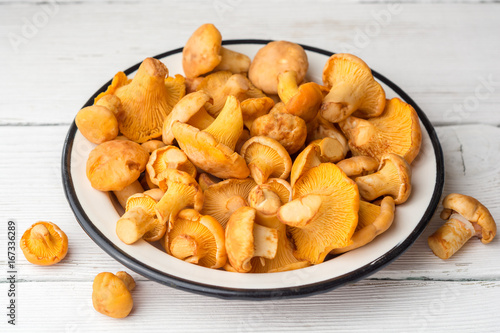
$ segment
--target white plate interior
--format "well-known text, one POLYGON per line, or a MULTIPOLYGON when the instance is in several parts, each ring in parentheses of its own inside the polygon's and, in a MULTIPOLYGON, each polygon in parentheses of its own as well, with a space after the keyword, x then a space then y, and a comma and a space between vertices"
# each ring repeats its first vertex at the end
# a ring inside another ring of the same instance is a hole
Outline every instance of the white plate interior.
MULTIPOLYGON (((412 164, 412 180, 413 190, 409 200, 405 204, 397 206, 394 223, 389 230, 364 247, 352 251, 318 265, 289 272, 266 274, 243 274, 209 269, 184 262, 173 257, 145 241, 141 240, 132 245, 126 245, 119 240, 115 232, 115 225, 120 216, 114 207, 108 194, 92 188, 86 177, 85 168, 89 153, 95 146, 84 138, 78 130, 75 136, 71 156, 71 166, 70 170, 77 198, 83 209, 97 229, 116 247, 128 255, 149 266, 169 275, 199 283, 223 288, 260 289, 289 288, 321 282, 350 273, 363 266, 375 263, 389 251, 407 239, 418 224, 431 201, 437 179, 435 152, 428 133, 421 122, 422 136, 422 147, 419 155, 412 164)), ((321 75, 323 67, 328 57, 318 53, 306 51, 310 62, 308 79, 321 83, 321 75)), ((169 69, 170 75, 183 74, 181 62, 181 54, 175 54, 161 59, 169 69)), ((230 49, 246 54, 252 58, 262 45, 251 44, 228 45, 230 49)), ((400 97, 391 89, 383 84, 387 98, 400 97)))

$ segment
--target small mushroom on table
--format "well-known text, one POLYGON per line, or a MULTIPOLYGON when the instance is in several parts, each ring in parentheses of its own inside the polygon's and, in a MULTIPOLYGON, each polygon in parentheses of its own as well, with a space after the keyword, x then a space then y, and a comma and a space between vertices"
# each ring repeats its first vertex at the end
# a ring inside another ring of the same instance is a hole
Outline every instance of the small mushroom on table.
POLYGON ((61 261, 66 256, 68 249, 68 239, 65 233, 55 224, 51 222, 40 221, 34 224, 28 229, 26 230, 21 239, 20 244, 21 250, 28 261, 34 264, 43 266, 52 265, 61 261))
POLYGON ((122 271, 116 273, 116 275, 109 272, 100 273, 95 277, 93 283, 92 302, 96 311, 113 318, 124 318, 128 316, 133 307, 133 300, 131 292, 135 287, 135 280, 127 273, 122 271))
POLYGON ((374 79, 370 69, 364 61, 354 55, 338 53, 331 56, 325 65, 323 72, 323 82, 331 90, 325 97, 321 106, 320 112, 321 116, 332 123, 336 123, 345 119, 352 114, 362 117, 372 117, 380 115, 383 112, 385 104, 385 92, 379 83, 374 79))
POLYGON ((462 247, 468 240, 474 236, 478 237, 485 244, 490 243, 496 235, 497 226, 489 210, 475 198, 457 193, 451 193, 444 198, 443 203, 443 210, 441 213, 441 218, 448 221, 427 239, 429 246, 435 255, 442 259, 448 259, 462 247))

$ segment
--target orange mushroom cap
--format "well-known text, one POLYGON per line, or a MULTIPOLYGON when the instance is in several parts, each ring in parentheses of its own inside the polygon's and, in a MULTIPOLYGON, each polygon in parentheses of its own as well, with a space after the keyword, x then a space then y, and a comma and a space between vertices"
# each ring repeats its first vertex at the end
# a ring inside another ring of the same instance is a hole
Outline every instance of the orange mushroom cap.
POLYGON ((68 239, 66 235, 58 226, 51 222, 39 221, 26 230, 21 239, 20 246, 26 259, 33 264, 46 266, 55 264, 62 260, 66 256, 68 249, 68 239))

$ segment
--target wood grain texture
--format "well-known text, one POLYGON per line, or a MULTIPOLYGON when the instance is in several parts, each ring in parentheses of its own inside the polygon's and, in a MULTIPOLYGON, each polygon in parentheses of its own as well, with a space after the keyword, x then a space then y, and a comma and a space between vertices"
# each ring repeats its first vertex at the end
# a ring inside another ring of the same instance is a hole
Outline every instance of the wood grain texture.
MULTIPOLYGON (((92 279, 78 282, 19 283, 18 312, 19 316, 16 331, 31 332, 46 332, 77 333, 115 331, 126 332, 281 332, 434 332, 498 332, 498 300, 500 296, 500 282, 456 282, 452 283, 417 281, 398 282, 390 281, 363 281, 326 293, 299 299, 255 302, 249 301, 227 301, 188 293, 165 287, 150 281, 140 281, 133 293, 134 308, 130 316, 124 319, 116 320, 97 313, 92 307, 91 299, 92 289, 92 279), (33 312, 44 313, 43 321, 33 312)), ((0 330, 9 329, 3 320, 0 324, 0 330)), ((91 269, 94 275, 101 271, 91 269)))
POLYGON ((78 110, 93 93, 116 73, 149 56, 182 46, 193 31, 203 22, 212 22, 218 26, 225 39, 249 38, 272 39, 285 39, 338 52, 352 52, 364 59, 369 65, 398 84, 414 98, 435 124, 484 123, 500 125, 500 116, 496 106, 500 101, 500 68, 496 65, 500 47, 500 38, 490 38, 492 32, 500 31, 500 6, 492 4, 461 4, 457 5, 405 3, 399 6, 384 3, 372 4, 339 3, 331 1, 295 2, 291 5, 284 1, 272 2, 258 0, 249 2, 229 0, 197 1, 184 2, 181 7, 177 2, 108 2, 97 5, 93 2, 6 2, 0 12, 0 46, 3 71, 0 90, 5 98, 0 99, 0 125, 19 124, 69 124, 78 110), (260 24, 254 24, 257 16, 260 24))

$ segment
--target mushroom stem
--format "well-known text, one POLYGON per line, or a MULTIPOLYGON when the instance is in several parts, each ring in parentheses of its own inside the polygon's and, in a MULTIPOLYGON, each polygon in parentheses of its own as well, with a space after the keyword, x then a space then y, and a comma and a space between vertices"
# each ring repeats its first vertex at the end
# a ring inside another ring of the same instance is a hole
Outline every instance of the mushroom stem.
POLYGON ((41 224, 38 224, 32 228, 31 233, 32 239, 37 240, 43 241, 47 246, 51 243, 49 230, 47 229, 45 225, 41 224))
POLYGON ((442 259, 448 259, 455 253, 471 238, 475 235, 476 231, 472 223, 459 214, 455 213, 450 216, 447 222, 428 238, 428 244, 435 255, 442 259))
POLYGON ((292 227, 302 228, 306 228, 311 221, 313 221, 316 215, 319 211, 322 203, 322 198, 318 195, 310 194, 301 198, 295 199, 284 205, 279 209, 278 216, 279 220, 283 223, 288 225, 292 227))
POLYGON ((239 101, 233 96, 228 96, 225 104, 219 115, 204 131, 212 135, 216 141, 225 145, 234 151, 237 142, 243 129, 243 122, 241 109, 239 101))
POLYGON ((297 73, 294 71, 286 71, 278 75, 278 94, 280 98, 285 104, 288 103, 291 98, 296 95, 298 91, 297 78, 297 73))
POLYGON ((248 163, 248 167, 250 171, 251 176, 255 181, 258 185, 265 183, 274 170, 273 166, 266 160, 257 156, 252 159, 250 163, 248 163))
POLYGON ((231 213, 235 211, 241 207, 245 207, 248 206, 247 201, 242 197, 237 195, 230 198, 226 201, 226 209, 231 213))
POLYGON ((276 229, 264 227, 254 223, 253 231, 254 241, 254 257, 260 257, 269 259, 273 259, 276 255, 278 242, 275 240, 279 237, 276 229))
POLYGON ((198 264, 199 260, 205 255, 205 249, 199 244, 195 238, 189 235, 182 234, 175 237, 171 242, 170 247, 170 251, 173 256, 177 258, 193 264, 198 264))
POLYGON ((123 271, 120 271, 115 274, 120 280, 122 280, 125 285, 129 291, 135 290, 136 284, 133 278, 127 273, 123 271))
POLYGON ((221 61, 214 69, 214 71, 229 71, 235 74, 240 73, 247 73, 250 66, 251 61, 249 57, 243 54, 226 48, 221 45, 220 51, 221 61))
POLYGON ((136 206, 125 212, 125 214, 117 221, 116 228, 116 233, 120 240, 121 240, 126 244, 132 244, 142 238, 144 234, 155 227, 155 222, 154 216, 149 215, 142 207, 136 206))
POLYGON ((131 184, 127 186, 123 189, 119 191, 113 191, 113 192, 121 206, 125 209, 127 200, 129 197, 135 194, 144 192, 144 190, 138 179, 131 184))

